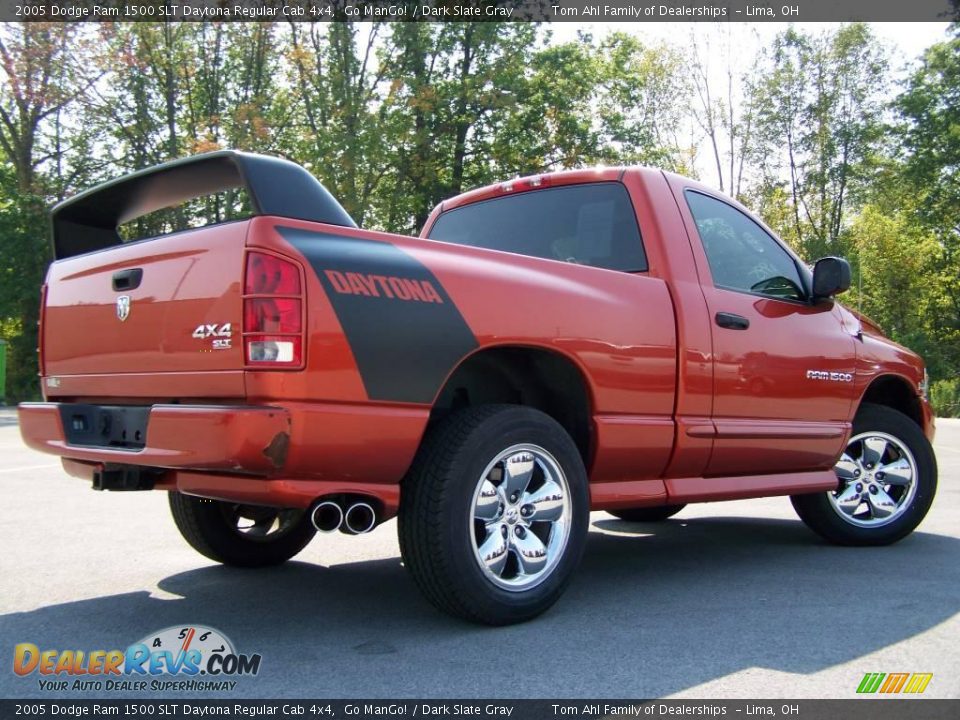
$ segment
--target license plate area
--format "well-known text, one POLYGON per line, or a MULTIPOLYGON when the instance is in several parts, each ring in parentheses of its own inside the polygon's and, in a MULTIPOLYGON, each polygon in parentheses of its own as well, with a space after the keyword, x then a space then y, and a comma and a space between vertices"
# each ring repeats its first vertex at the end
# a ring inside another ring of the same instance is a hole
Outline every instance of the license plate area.
POLYGON ((150 410, 150 406, 112 406, 81 404, 60 404, 59 409, 67 443, 73 446, 100 447, 135 451, 142 450, 146 446, 148 421, 150 410))

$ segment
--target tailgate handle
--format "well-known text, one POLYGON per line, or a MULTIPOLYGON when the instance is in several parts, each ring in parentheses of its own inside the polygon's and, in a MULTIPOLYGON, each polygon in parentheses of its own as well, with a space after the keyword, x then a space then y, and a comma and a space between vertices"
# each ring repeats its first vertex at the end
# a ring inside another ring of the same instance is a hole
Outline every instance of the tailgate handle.
POLYGON ((120 291, 136 289, 140 284, 142 280, 143 272, 142 268, 136 268, 127 270, 119 271, 113 274, 112 279, 112 286, 114 291, 120 291))

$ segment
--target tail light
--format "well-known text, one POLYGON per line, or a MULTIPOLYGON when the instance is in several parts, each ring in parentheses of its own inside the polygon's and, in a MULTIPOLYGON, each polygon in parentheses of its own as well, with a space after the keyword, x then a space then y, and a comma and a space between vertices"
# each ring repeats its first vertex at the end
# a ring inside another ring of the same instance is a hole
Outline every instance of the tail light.
POLYGON ((300 367, 303 361, 304 309, 301 270, 297 264, 277 256, 260 252, 247 252, 244 287, 243 339, 246 364, 258 367, 300 367))

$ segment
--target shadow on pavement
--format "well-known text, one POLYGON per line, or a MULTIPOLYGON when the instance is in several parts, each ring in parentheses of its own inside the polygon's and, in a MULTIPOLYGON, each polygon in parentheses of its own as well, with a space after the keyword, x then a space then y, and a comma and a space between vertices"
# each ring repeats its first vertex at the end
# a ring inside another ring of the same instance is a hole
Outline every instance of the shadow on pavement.
MULTIPOLYGON (((158 586, 177 598, 160 598, 141 592, 102 597, 0 617, 3 653, 12 653, 13 644, 30 640, 45 648, 120 649, 155 630, 178 624, 209 624, 225 632, 242 652, 263 654, 261 674, 238 683, 235 696, 320 698, 327 697, 659 697, 755 666, 795 673, 812 673, 903 641, 944 621, 960 609, 960 540, 919 532, 893 547, 872 549, 837 548, 821 543, 798 522, 718 518, 685 520, 681 517, 663 524, 630 524, 610 519, 595 523, 603 532, 591 532, 585 558, 568 591, 555 608, 540 619, 521 626, 493 629, 473 626, 442 616, 424 602, 397 559, 325 567, 295 562, 271 570, 243 571, 214 565, 165 577, 158 586)), ((0 675, 0 697, 40 695, 35 678, 17 679, 9 670, 0 675)), ((135 561, 119 547, 115 563, 135 561)))

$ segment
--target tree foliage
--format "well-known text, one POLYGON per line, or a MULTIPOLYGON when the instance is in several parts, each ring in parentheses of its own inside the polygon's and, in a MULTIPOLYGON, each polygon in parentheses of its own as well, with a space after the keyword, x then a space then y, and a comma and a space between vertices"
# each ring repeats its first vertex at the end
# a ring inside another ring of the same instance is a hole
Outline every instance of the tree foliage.
POLYGON ((785 187, 789 195, 792 215, 789 226, 777 228, 809 258, 846 253, 843 231, 850 207, 871 181, 871 169, 884 141, 884 89, 887 66, 884 52, 865 24, 853 24, 819 36, 790 29, 778 36, 765 60, 766 67, 754 89, 751 104, 756 110, 756 141, 751 153, 763 177, 763 188, 785 187))
POLYGON ((895 102, 904 124, 897 129, 906 155, 891 180, 901 194, 911 199, 912 221, 922 227, 936 239, 936 247, 926 255, 929 265, 924 275, 925 293, 930 297, 927 327, 921 346, 933 360, 937 377, 960 377, 960 23, 951 27, 951 39, 930 47, 923 56, 920 66, 909 79, 905 90, 895 102))

